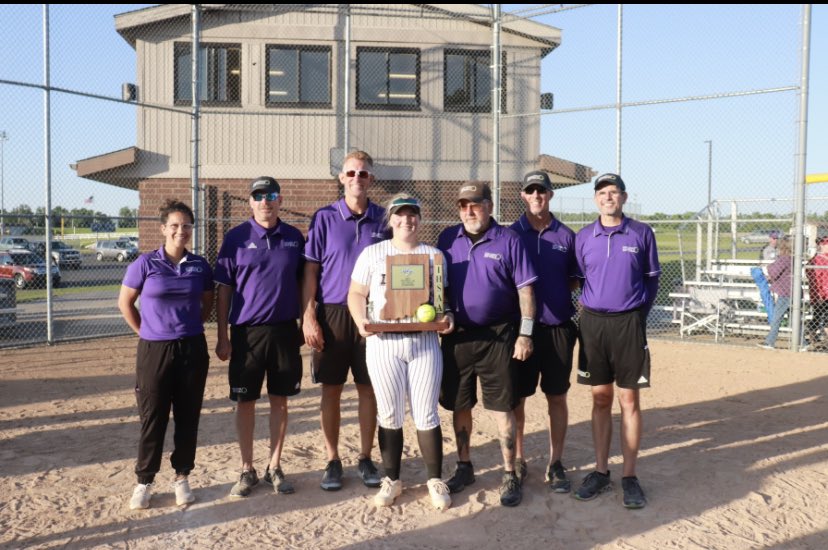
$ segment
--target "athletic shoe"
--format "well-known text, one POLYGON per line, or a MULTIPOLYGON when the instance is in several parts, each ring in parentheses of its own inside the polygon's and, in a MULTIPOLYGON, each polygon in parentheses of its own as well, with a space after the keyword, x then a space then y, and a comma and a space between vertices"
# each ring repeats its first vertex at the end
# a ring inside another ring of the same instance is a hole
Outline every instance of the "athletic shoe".
POLYGON ((528 474, 527 462, 523 458, 516 460, 515 464, 516 468, 515 472, 518 478, 519 483, 522 485, 524 481, 528 474))
POLYGON ((519 505, 522 499, 522 488, 515 472, 505 472, 503 476, 503 482, 500 489, 500 501, 503 506, 512 507, 519 505))
POLYGON ((452 476, 447 480, 446 484, 452 494, 461 492, 466 486, 472 485, 475 481, 475 477, 472 462, 458 462, 456 469, 452 476))
POLYGON ((342 481, 343 471, 341 459, 330 460, 327 466, 320 485, 323 490, 330 491, 340 490, 342 487, 342 481))
POLYGON ((360 458, 358 462, 358 468, 359 476, 362 480, 365 486, 373 488, 381 486, 381 479, 378 470, 370 458, 364 457, 366 458, 360 458))
POLYGON ((774 347, 776 346, 772 346, 765 343, 760 343, 762 344, 757 344, 757 347, 764 349, 773 350, 777 349, 774 347))
POLYGON ((291 494, 295 492, 294 485, 286 479, 281 467, 278 467, 272 470, 268 467, 262 481, 273 486, 276 493, 281 494, 291 494))
POLYGON ((251 493, 253 488, 259 481, 257 474, 255 470, 246 470, 241 473, 239 480, 232 488, 230 492, 230 497, 247 497, 251 493))
POLYGON ((392 480, 387 476, 381 479, 381 488, 374 498, 374 502, 377 507, 384 507, 391 506, 394 502, 402 493, 402 484, 401 480, 392 480))
POLYGON ((150 507, 151 491, 152 483, 144 484, 138 483, 134 489, 130 502, 130 510, 142 509, 146 509, 150 507))
POLYGON ((622 477, 623 497, 623 504, 625 508, 632 509, 638 509, 642 508, 646 505, 647 501, 643 491, 636 476, 622 477))
POLYGON ((181 506, 195 502, 195 497, 190 488, 187 477, 182 479, 176 480, 172 485, 176 499, 176 505, 181 506))
POLYGON ((427 484, 432 504, 436 509, 441 510, 448 509, 451 505, 451 499, 448 486, 439 478, 433 478, 428 480, 427 484))
POLYGON ((579 500, 586 501, 594 499, 601 493, 611 489, 610 471, 605 474, 594 471, 586 476, 583 480, 582 484, 574 494, 573 492, 573 497, 579 500))
POLYGON ((559 460, 549 466, 546 474, 545 481, 555 493, 569 493, 571 489, 571 482, 567 478, 565 469, 560 460, 559 460))

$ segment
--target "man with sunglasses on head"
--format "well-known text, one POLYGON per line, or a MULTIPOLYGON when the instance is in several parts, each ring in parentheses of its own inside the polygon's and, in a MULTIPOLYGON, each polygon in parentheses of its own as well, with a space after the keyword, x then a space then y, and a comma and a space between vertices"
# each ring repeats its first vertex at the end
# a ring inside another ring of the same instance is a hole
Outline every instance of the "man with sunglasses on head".
POLYGON ((302 297, 303 311, 303 329, 305 342, 312 350, 311 367, 314 381, 322 384, 320 420, 326 447, 327 465, 320 485, 323 490, 334 491, 342 488, 343 465, 339 454, 340 410, 341 395, 350 369, 358 392, 358 417, 360 429, 360 453, 358 457, 358 473, 364 484, 369 487, 379 487, 382 481, 371 457, 377 422, 376 401, 366 365, 365 340, 354 323, 347 306, 347 298, 351 277, 357 258, 366 247, 388 238, 384 223, 385 210, 368 199, 368 191, 374 181, 372 157, 364 151, 353 151, 346 155, 339 178, 344 190, 344 197, 332 204, 317 211, 311 219, 304 253, 305 261, 302 297))
POLYGON ((449 305, 455 316, 455 331, 442 339, 444 368, 440 399, 441 406, 452 411, 458 458, 457 468, 447 483, 450 493, 457 493, 476 481, 470 457, 470 436, 472 432, 472 410, 477 401, 477 378, 480 382, 484 407, 496 417, 505 472, 500 492, 501 505, 516 506, 521 502, 522 492, 515 468, 515 408, 519 401, 513 386, 514 369, 520 365, 512 360, 525 361, 533 354, 532 334, 535 316, 535 300, 532 286, 537 276, 519 236, 513 231, 498 224, 492 217, 491 191, 487 184, 477 181, 469 181, 462 185, 458 193, 457 204, 462 223, 444 230, 439 236, 437 247, 445 254, 449 280, 447 290, 449 305))
POLYGON ((527 472, 524 450, 525 399, 534 394, 539 382, 548 404, 550 457, 546 470, 545 481, 555 493, 569 493, 571 486, 561 461, 568 421, 567 393, 570 387, 573 351, 578 332, 572 319, 575 313, 571 291, 578 287, 579 272, 574 252, 575 233, 553 216, 549 209, 550 201, 554 194, 548 174, 543 171, 532 171, 525 175, 521 197, 527 210, 510 228, 519 234, 538 274, 538 279, 533 286, 536 301, 537 317, 533 333, 534 350, 528 361, 516 369, 516 389, 520 402, 515 410, 516 422, 516 469, 522 484, 527 472))
POLYGON ((302 375, 300 348, 302 341, 298 325, 300 313, 300 282, 303 266, 302 249, 304 241, 301 231, 279 219, 282 202, 279 183, 271 177, 262 176, 251 182, 249 202, 253 217, 226 233, 216 264, 218 339, 215 352, 221 361, 230 358, 229 373, 230 399, 236 402, 236 427, 241 456, 242 470, 239 480, 231 489, 231 497, 247 497, 259 480, 253 461, 253 447, 256 400, 260 399, 263 380, 267 374, 267 392, 270 404, 270 453, 263 481, 272 485, 276 493, 285 494, 294 493, 293 484, 285 478, 280 462, 288 421, 287 397, 299 394, 302 375))

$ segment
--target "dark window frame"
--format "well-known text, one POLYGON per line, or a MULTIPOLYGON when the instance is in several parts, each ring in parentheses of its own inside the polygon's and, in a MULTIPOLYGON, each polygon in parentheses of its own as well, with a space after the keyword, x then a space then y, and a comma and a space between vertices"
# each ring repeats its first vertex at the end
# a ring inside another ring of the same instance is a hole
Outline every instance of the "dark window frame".
MULTIPOLYGON (((443 76, 443 112, 480 114, 492 112, 491 103, 491 88, 488 93, 489 101, 488 109, 468 103, 451 105, 447 102, 448 94, 448 80, 446 77, 448 70, 448 58, 450 55, 471 57, 476 60, 484 59, 484 64, 490 71, 491 57, 491 50, 485 50, 465 49, 457 48, 444 49, 443 76)), ((507 56, 505 50, 501 54, 502 58, 501 63, 501 91, 500 95, 501 107, 501 113, 507 113, 507 56)), ((468 82, 476 82, 473 75, 468 82)), ((469 97, 475 97, 472 92, 469 97)), ((478 64, 473 65, 476 68, 478 64)))
POLYGON ((264 90, 265 106, 269 108, 327 108, 329 109, 333 107, 332 99, 333 93, 332 81, 333 75, 333 56, 331 46, 315 45, 273 44, 267 44, 265 50, 265 63, 264 90), (294 51, 299 55, 298 70, 299 76, 297 86, 297 96, 300 100, 293 102, 280 102, 270 101, 270 52, 273 50, 290 50, 294 51), (302 80, 301 61, 301 51, 323 52, 328 54, 328 102, 313 102, 301 101, 302 80))
MULTIPOLYGON (((241 86, 242 78, 241 43, 202 43, 199 47, 208 51, 208 59, 212 49, 226 49, 238 50, 238 75, 232 75, 232 68, 228 67, 228 72, 225 76, 228 80, 232 78, 237 81, 236 92, 237 98, 225 100, 217 100, 201 98, 201 106, 241 106, 241 86)), ((174 105, 192 105, 192 98, 177 98, 179 78, 183 78, 178 69, 178 60, 181 55, 192 55, 192 42, 175 42, 173 66, 174 70, 173 89, 174 105)), ((218 74, 209 74, 209 67, 203 67, 204 74, 216 83, 212 85, 217 86, 218 74)), ((191 73, 188 69, 186 75, 188 86, 191 78, 191 73)), ((228 81, 226 93, 232 89, 228 81)))
POLYGON ((416 48, 372 47, 357 47, 356 62, 356 92, 355 103, 356 109, 367 110, 410 111, 421 111, 421 50, 416 48), (416 70, 416 88, 415 86, 416 103, 410 105, 382 103, 378 102, 374 103, 364 103, 360 101, 360 53, 386 53, 386 93, 390 93, 390 54, 399 54, 416 55, 416 60, 415 64, 416 70))

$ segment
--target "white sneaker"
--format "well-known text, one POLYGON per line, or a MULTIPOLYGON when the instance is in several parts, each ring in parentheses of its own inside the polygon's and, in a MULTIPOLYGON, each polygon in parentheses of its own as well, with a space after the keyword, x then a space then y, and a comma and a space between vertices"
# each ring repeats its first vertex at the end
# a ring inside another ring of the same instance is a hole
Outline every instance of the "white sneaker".
POLYGON ((448 509, 451 505, 451 500, 449 488, 443 480, 439 478, 433 478, 428 480, 427 484, 432 504, 436 509, 441 510, 448 509))
POLYGON ((382 507, 391 506, 397 497, 401 495, 402 491, 402 484, 401 480, 392 480, 386 476, 381 481, 381 486, 379 491, 374 498, 374 502, 377 507, 382 507))
POLYGON ((145 509, 150 508, 151 490, 152 484, 142 484, 138 483, 134 489, 130 502, 130 510, 145 509))
POLYGON ((181 506, 195 502, 195 497, 190 488, 187 477, 177 480, 171 485, 174 490, 176 499, 176 505, 181 506))

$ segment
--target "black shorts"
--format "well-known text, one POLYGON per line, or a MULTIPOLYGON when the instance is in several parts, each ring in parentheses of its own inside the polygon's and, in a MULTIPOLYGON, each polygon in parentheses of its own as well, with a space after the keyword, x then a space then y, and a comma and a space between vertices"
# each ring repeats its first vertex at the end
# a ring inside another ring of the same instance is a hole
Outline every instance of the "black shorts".
POLYGON ((542 393, 549 395, 565 395, 571 386, 570 379, 573 362, 573 351, 577 336, 577 328, 571 320, 560 325, 546 325, 539 323, 535 323, 533 334, 533 353, 526 362, 516 362, 515 381, 515 390, 519 398, 523 398, 534 395, 539 379, 542 393))
POLYGON ((314 350, 311 358, 311 368, 314 381, 322 384, 339 385, 345 384, 350 368, 355 383, 371 385, 366 364, 366 355, 365 340, 360 334, 346 306, 327 304, 320 304, 317 308, 317 320, 321 328, 324 340, 324 347, 323 351, 314 350))
POLYGON ((578 379, 579 383, 594 386, 615 383, 621 388, 630 389, 650 387, 650 356, 646 336, 646 316, 640 309, 617 313, 603 313, 590 310, 584 307, 581 314, 580 325, 580 345, 578 379))
POLYGON ((261 390, 265 374, 267 374, 267 394, 278 396, 290 396, 298 394, 301 388, 302 364, 300 353, 301 337, 295 319, 272 325, 247 326, 243 325, 231 327, 231 344, 232 348, 229 369, 230 399, 236 401, 251 401, 261 398, 261 390))
POLYGON ((440 398, 440 404, 449 411, 472 409, 477 402, 477 379, 479 376, 484 408, 490 410, 504 412, 513 411, 519 400, 513 389, 513 375, 517 361, 512 360, 517 330, 513 322, 485 327, 457 327, 454 332, 442 337, 442 347, 444 367, 440 398))

